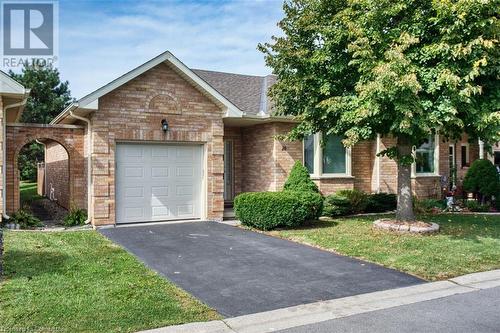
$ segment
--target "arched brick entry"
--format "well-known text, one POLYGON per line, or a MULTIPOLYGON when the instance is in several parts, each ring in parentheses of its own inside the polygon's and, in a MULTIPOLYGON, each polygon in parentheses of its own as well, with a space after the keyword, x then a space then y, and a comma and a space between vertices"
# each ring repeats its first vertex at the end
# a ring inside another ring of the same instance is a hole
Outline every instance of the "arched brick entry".
POLYGON ((52 140, 62 145, 67 151, 69 158, 69 194, 70 202, 79 207, 86 209, 87 205, 86 166, 84 153, 85 131, 84 127, 71 125, 18 124, 7 124, 6 135, 6 210, 8 214, 16 211, 20 208, 19 179, 19 172, 17 164, 18 155, 22 147, 28 143, 38 139, 45 139, 52 140))

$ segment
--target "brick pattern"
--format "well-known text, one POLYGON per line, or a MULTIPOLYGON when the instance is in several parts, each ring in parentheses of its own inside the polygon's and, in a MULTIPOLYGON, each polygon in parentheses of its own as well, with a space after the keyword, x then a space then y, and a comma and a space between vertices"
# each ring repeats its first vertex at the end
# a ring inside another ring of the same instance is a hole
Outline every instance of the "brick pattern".
POLYGON ((45 165, 43 162, 39 162, 37 165, 37 194, 40 196, 45 196, 45 165))
POLYGON ((55 201, 61 206, 69 210, 71 204, 68 190, 69 186, 69 165, 68 154, 63 146, 53 141, 45 143, 45 170, 46 196, 55 201))
POLYGON ((7 182, 6 186, 7 196, 6 209, 8 214, 17 211, 20 207, 19 184, 19 172, 17 162, 20 149, 28 143, 38 139, 45 141, 54 141, 62 145, 68 153, 69 157, 69 201, 79 208, 87 208, 86 194, 87 190, 85 168, 84 145, 85 129, 76 126, 29 124, 8 124, 6 134, 6 148, 7 167, 6 174, 7 182))
POLYGON ((274 139, 273 137, 275 133, 274 124, 264 124, 241 128, 242 138, 242 172, 243 176, 242 187, 242 192, 265 191, 276 191, 276 187, 274 171, 274 139))
POLYGON ((243 168, 242 157, 243 149, 242 142, 241 127, 224 127, 224 141, 229 140, 233 141, 233 170, 234 192, 235 196, 242 192, 242 182, 244 178, 243 175, 243 168))
POLYGON ((223 111, 165 64, 160 64, 99 99, 99 110, 92 115, 93 138, 92 173, 94 188, 94 196, 93 200, 95 225, 115 224, 115 147, 117 142, 124 141, 175 142, 186 142, 204 145, 207 158, 207 197, 206 218, 214 220, 222 219, 224 206, 223 199, 223 141, 224 129, 222 117, 223 111), (161 129, 161 119, 168 119, 170 130, 165 134, 161 129))
MULTIPOLYGON (((235 167, 241 163, 241 172, 236 173, 237 183, 241 183, 241 192, 266 191, 277 191, 281 190, 295 161, 303 161, 303 145, 301 141, 290 142, 277 140, 275 135, 287 133, 294 125, 289 123, 269 123, 240 128, 241 138, 241 160, 237 159, 235 167)), ((314 180, 323 194, 327 195, 342 189, 353 189, 356 184, 361 189, 370 191, 371 175, 368 171, 372 163, 370 155, 371 142, 363 142, 354 147, 352 156, 353 174, 357 177, 335 178, 323 178, 314 180)), ((232 136, 238 131, 232 127, 229 133, 226 127, 227 137, 232 136)))

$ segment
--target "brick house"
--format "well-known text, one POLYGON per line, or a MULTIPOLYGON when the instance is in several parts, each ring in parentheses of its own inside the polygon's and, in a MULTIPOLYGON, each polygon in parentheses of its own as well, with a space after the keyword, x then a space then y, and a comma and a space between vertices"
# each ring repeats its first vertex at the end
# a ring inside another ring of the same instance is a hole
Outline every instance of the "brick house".
MULTIPOLYGON (((380 137, 372 141, 361 142, 350 148, 343 147, 339 137, 327 137, 324 146, 320 146, 321 134, 312 135, 303 141, 285 142, 278 140, 275 136, 286 132, 294 126, 293 119, 271 115, 272 105, 266 93, 275 80, 274 76, 252 76, 191 69, 187 67, 169 52, 165 52, 70 105, 50 123, 59 131, 71 131, 78 148, 70 149, 62 144, 68 155, 52 144, 46 144, 46 181, 57 185, 57 178, 73 182, 75 173, 81 176, 69 191, 57 190, 59 202, 87 208, 92 222, 96 226, 108 224, 185 219, 202 219, 221 220, 236 194, 250 191, 280 191, 294 162, 298 160, 303 162, 323 194, 329 194, 341 189, 358 189, 367 192, 396 192, 396 163, 388 158, 376 156, 378 152, 396 143, 392 138, 380 137), (59 163, 65 156, 73 163, 59 163)), ((413 168, 413 191, 419 197, 437 197, 441 195, 441 187, 449 184, 451 177, 451 165, 456 165, 458 181, 463 177, 470 162, 479 157, 479 144, 468 143, 466 136, 459 142, 443 142, 436 135, 415 150, 417 161, 413 168)))

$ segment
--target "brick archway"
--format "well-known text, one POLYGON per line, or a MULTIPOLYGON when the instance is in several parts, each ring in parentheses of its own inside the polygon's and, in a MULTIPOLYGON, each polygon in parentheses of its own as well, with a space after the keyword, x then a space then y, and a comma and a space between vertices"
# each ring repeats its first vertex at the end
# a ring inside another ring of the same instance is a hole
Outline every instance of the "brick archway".
POLYGON ((7 124, 6 133, 6 184, 5 188, 6 192, 6 212, 11 213, 17 211, 20 207, 19 178, 18 161, 17 161, 19 153, 23 146, 35 140, 50 140, 58 143, 65 148, 69 159, 69 194, 70 202, 78 207, 86 208, 87 196, 87 190, 85 172, 86 167, 84 150, 85 130, 84 126, 68 125, 21 124, 7 124))

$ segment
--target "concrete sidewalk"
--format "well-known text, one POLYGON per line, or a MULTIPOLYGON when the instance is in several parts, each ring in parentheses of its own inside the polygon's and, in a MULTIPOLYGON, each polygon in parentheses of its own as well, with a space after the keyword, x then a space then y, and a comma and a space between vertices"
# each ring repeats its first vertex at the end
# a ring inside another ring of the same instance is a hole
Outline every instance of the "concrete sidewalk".
POLYGON ((258 333, 274 332, 302 326, 314 324, 374 311, 386 309, 438 299, 455 295, 464 294, 486 289, 500 287, 500 270, 476 273, 454 278, 447 281, 442 281, 395 289, 376 292, 302 305, 215 321, 172 326, 145 331, 149 333, 258 333))

